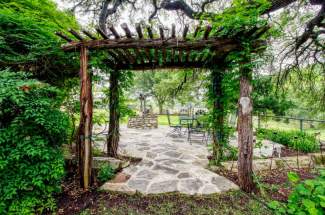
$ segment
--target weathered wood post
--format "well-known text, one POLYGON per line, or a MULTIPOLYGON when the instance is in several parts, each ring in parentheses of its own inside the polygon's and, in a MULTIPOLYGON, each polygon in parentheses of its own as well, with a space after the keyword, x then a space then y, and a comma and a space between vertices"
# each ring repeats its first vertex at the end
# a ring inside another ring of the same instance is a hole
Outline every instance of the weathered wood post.
POLYGON ((224 110, 223 97, 222 82, 224 74, 223 75, 224 72, 222 68, 220 68, 214 67, 211 74, 212 81, 213 111, 213 115, 214 119, 213 124, 213 137, 212 135, 213 143, 213 154, 213 159, 216 165, 217 165, 221 162, 222 152, 223 154, 223 149, 222 145, 224 140, 224 110))
POLYGON ((251 69, 243 65, 241 69, 240 86, 240 97, 238 103, 239 114, 238 119, 238 143, 239 147, 238 164, 238 172, 239 184, 242 190, 247 192, 251 192, 254 188, 253 175, 252 163, 253 153, 253 139, 252 118, 253 102, 252 104, 251 94, 252 88, 251 84, 252 74, 251 69))
POLYGON ((91 180, 92 164, 92 130, 92 122, 93 106, 92 89, 91 74, 89 74, 87 70, 88 62, 88 51, 86 47, 82 46, 80 49, 80 80, 81 84, 80 95, 80 122, 78 132, 77 148, 78 160, 78 166, 81 186, 85 189, 88 189, 92 182, 91 180))
POLYGON ((108 156, 114 157, 118 157, 117 153, 119 138, 119 120, 120 116, 119 109, 119 89, 118 82, 120 75, 120 71, 113 71, 113 69, 110 73, 110 79, 109 84, 110 82, 109 99, 109 129, 107 137, 107 150, 108 156))

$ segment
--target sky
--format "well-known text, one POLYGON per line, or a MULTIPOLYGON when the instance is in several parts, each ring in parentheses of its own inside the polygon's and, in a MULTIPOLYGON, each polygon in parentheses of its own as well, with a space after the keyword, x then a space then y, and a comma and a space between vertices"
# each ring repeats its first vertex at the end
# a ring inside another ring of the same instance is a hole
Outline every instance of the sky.
MULTIPOLYGON (((136 12, 132 12, 130 7, 124 9, 120 15, 120 19, 114 22, 114 26, 117 31, 122 35, 124 35, 124 31, 121 29, 120 25, 123 23, 127 23, 131 31, 131 32, 135 32, 135 23, 142 22, 145 24, 149 24, 147 19, 152 11, 153 10, 149 4, 143 6, 143 0, 139 1, 141 5, 135 5, 139 8, 136 12)), ((162 24, 165 28, 165 33, 166 35, 170 34, 170 31, 172 24, 176 24, 176 33, 180 36, 183 30, 183 26, 186 24, 190 24, 190 33, 198 22, 193 21, 187 18, 182 19, 177 12, 173 11, 168 12, 168 11, 163 10, 158 14, 159 20, 155 20, 153 27, 153 31, 158 32, 157 28, 162 24)), ((268 65, 264 69, 271 73, 279 69, 279 60, 284 57, 280 55, 280 51, 281 47, 286 45, 282 39, 279 41, 273 41, 270 45, 271 49, 273 49, 274 63, 268 65)), ((95 23, 96 26, 98 17, 97 16, 94 20, 92 14, 84 14, 77 11, 76 15, 77 19, 81 25, 85 28, 92 23, 95 23)), ((68 9, 72 8, 73 4, 71 3, 67 3, 67 0, 54 0, 58 5, 60 9, 68 9)), ((299 18, 294 24, 285 29, 287 35, 290 35, 292 32, 295 33, 294 30, 290 33, 291 29, 290 28, 295 25, 299 26, 299 18)), ((281 12, 286 12, 287 8, 283 10, 279 10, 272 14, 273 18, 277 17, 281 12)), ((317 6, 309 8, 309 13, 316 12, 320 9, 317 6)), ((284 61, 284 65, 290 63, 293 59, 288 58, 284 61)), ((304 26, 302 24, 299 29, 300 33, 304 30, 304 26)), ((223 8, 227 6, 223 3, 221 6, 223 8)), ((307 11, 301 11, 302 16, 307 11)), ((272 18, 269 23, 274 24, 272 18)), ((289 7, 295 7, 294 4, 289 7)), ((216 7, 211 10, 215 10, 216 7)))
MULTIPOLYGON (((122 13, 119 20, 116 22, 114 22, 114 26, 118 32, 122 33, 123 31, 120 26, 123 23, 127 23, 131 30, 131 32, 135 32, 135 27, 134 27, 136 23, 140 23, 149 24, 148 20, 147 20, 150 15, 152 8, 148 5, 140 7, 136 12, 131 12, 130 8, 126 8, 122 13)), ((167 31, 166 33, 169 34, 168 30, 171 29, 172 24, 176 24, 176 33, 180 35, 183 31, 183 27, 185 24, 189 24, 194 27, 197 22, 189 19, 186 17, 181 20, 177 14, 173 11, 167 12, 169 11, 162 11, 158 13, 159 20, 155 20, 155 25, 153 25, 153 30, 157 32, 158 31, 157 27, 161 25, 164 26, 167 31)), ((92 23, 96 23, 94 24, 97 25, 97 16, 94 20, 92 14, 84 14, 79 11, 77 11, 75 15, 79 23, 85 28, 92 23)), ((54 0, 58 5, 61 10, 73 8, 73 4, 63 0, 54 0)))

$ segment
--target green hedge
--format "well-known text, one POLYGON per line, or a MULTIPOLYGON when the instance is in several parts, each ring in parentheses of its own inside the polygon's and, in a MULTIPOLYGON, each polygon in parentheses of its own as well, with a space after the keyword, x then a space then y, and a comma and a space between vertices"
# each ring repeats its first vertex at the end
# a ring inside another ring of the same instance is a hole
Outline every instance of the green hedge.
POLYGON ((319 144, 315 137, 312 135, 299 131, 285 131, 273 129, 268 129, 260 128, 262 129, 257 129, 257 137, 263 139, 268 139, 270 140, 300 151, 305 152, 315 152, 319 150, 319 144))
POLYGON ((40 214, 46 210, 53 210, 56 205, 52 194, 60 190, 60 183, 64 173, 64 161, 61 149, 61 145, 66 142, 67 134, 67 129, 69 125, 68 117, 59 110, 61 101, 58 90, 46 84, 30 79, 26 74, 20 73, 13 73, 6 71, 0 71, 0 214, 40 214))

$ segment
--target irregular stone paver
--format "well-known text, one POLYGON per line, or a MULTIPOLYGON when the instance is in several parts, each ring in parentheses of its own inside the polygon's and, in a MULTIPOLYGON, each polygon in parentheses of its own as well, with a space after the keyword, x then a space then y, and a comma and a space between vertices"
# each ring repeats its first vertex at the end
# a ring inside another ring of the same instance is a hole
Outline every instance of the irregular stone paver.
POLYGON ((149 182, 148 180, 144 180, 130 179, 127 184, 128 184, 128 188, 129 186, 131 189, 140 190, 138 191, 145 190, 146 190, 147 186, 148 186, 149 182))
POLYGON ((192 144, 188 143, 186 135, 174 137, 167 135, 170 130, 168 126, 161 126, 157 129, 129 129, 125 127, 121 127, 121 135, 119 149, 120 154, 142 158, 142 161, 135 165, 131 165, 123 170, 122 172, 131 176, 129 180, 114 186, 110 189, 110 181, 103 185, 102 189, 129 192, 137 191, 146 194, 154 193, 177 192, 193 195, 197 194, 201 195, 221 192, 233 189, 239 189, 236 185, 227 179, 217 174, 206 169, 208 162, 207 157, 209 153, 205 143, 192 141, 192 144))
POLYGON ((156 170, 160 170, 164 172, 166 174, 170 174, 174 175, 178 173, 179 171, 169 167, 158 164, 157 164, 151 169, 156 170))
POLYGON ((154 183, 149 187, 148 192, 149 193, 160 193, 173 192, 178 191, 177 189, 177 185, 178 181, 176 180, 171 180, 169 181, 165 181, 154 183))
POLYGON ((202 181, 196 178, 197 179, 191 179, 181 180, 179 183, 180 191, 184 193, 194 194, 197 193, 200 188, 204 185, 202 181))
POLYGON ((190 177, 190 174, 187 172, 183 172, 181 173, 177 176, 179 179, 188 178, 190 177))
POLYGON ((158 173, 152 171, 146 170, 141 170, 141 171, 137 173, 136 178, 151 179, 155 178, 154 177, 158 175, 158 173))

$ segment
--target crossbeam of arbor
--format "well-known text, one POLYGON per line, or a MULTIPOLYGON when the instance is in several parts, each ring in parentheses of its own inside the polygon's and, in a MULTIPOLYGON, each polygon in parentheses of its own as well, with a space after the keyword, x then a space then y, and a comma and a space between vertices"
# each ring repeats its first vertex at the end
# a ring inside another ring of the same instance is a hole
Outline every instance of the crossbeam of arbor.
POLYGON ((219 59, 223 59, 229 52, 241 49, 240 45, 235 38, 224 38, 213 35, 211 26, 197 26, 191 34, 188 24, 184 28, 181 37, 177 37, 175 25, 168 31, 162 27, 157 28, 159 30, 156 34, 151 27, 147 26, 143 29, 141 25, 137 23, 133 33, 125 22, 120 28, 125 32, 121 35, 113 25, 108 27, 110 34, 106 33, 97 28, 95 33, 85 30, 79 32, 70 28, 70 35, 59 32, 55 33, 69 43, 62 45, 63 51, 77 51, 84 47, 89 50, 107 50, 107 62, 113 69, 122 70, 126 69, 137 70, 172 68, 200 68, 209 67, 211 62, 215 63, 219 59))

